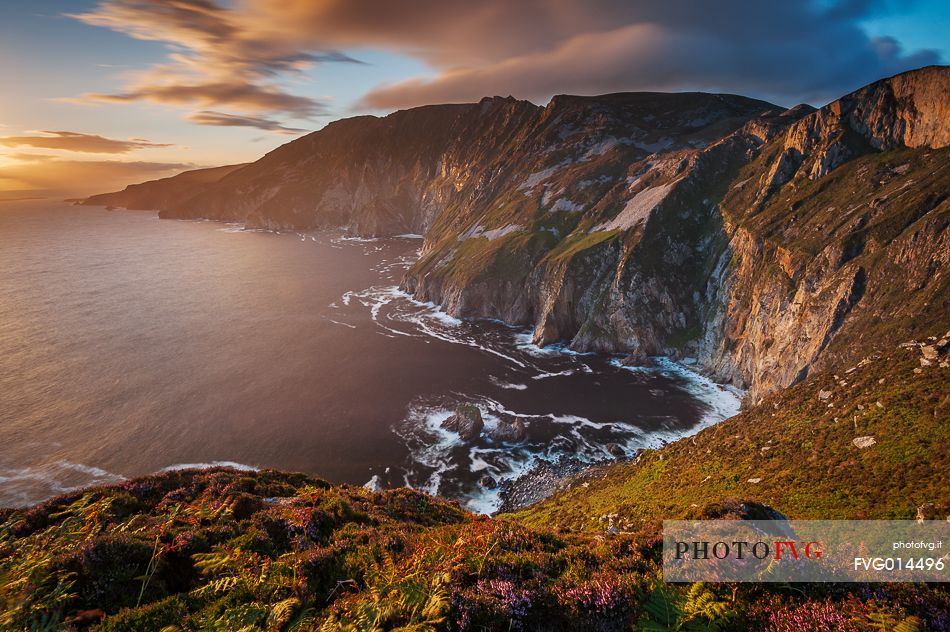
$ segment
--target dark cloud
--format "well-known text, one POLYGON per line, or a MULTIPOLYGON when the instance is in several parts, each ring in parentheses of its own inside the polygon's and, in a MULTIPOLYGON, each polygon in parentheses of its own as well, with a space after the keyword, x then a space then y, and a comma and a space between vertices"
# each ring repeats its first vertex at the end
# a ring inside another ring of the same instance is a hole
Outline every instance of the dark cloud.
POLYGON ((155 143, 142 139, 113 139, 100 136, 67 131, 51 131, 43 130, 38 133, 43 135, 23 136, 12 136, 0 137, 0 145, 11 147, 32 147, 36 148, 88 153, 123 154, 137 149, 163 147, 168 147, 172 145, 155 143))
POLYGON ((542 102, 556 93, 599 93, 633 90, 714 90, 736 92, 791 104, 800 101, 823 102, 886 75, 941 61, 936 51, 905 51, 868 37, 859 24, 865 19, 903 10, 909 3, 892 0, 863 0, 768 2, 757 0, 666 0, 659 2, 624 0, 419 0, 386 4, 374 0, 257 0, 245 5, 270 31, 295 33, 295 41, 318 41, 330 47, 379 47, 403 52, 424 59, 437 71, 434 77, 419 77, 379 87, 367 94, 358 107, 384 109, 447 101, 472 101, 489 94, 509 94, 542 102))
POLYGON ((141 85, 128 92, 117 94, 88 93, 82 96, 84 100, 118 103, 144 100, 163 104, 179 106, 189 106, 196 105, 205 107, 226 106, 249 112, 279 112, 290 113, 299 118, 309 118, 326 112, 321 104, 310 98, 292 95, 282 91, 239 81, 229 82, 222 81, 217 83, 180 84, 151 84, 141 85))
POLYGON ((186 120, 197 124, 214 126, 237 127, 250 127, 268 131, 273 131, 284 134, 298 134, 307 132, 308 130, 283 126, 279 122, 261 117, 240 116, 231 114, 209 111, 192 112, 186 116, 186 120))
MULTIPOLYGON (((542 102, 556 93, 592 94, 632 90, 703 90, 735 92, 787 104, 805 101, 821 104, 880 77, 941 61, 938 53, 928 50, 905 53, 894 39, 870 39, 859 26, 859 20, 881 9, 876 2, 847 2, 822 9, 810 2, 768 3, 735 0, 716 3, 714 11, 708 3, 695 0, 672 0, 661 3, 605 2, 559 2, 562 17, 542 16, 535 27, 531 21, 521 21, 521 29, 532 34, 520 49, 497 60, 485 53, 486 62, 440 67, 435 78, 416 78, 380 87, 368 93, 359 106, 383 109, 446 101, 472 101, 488 94, 509 94, 542 102), (583 7, 590 7, 591 18, 572 21, 567 17, 583 7), (597 26, 606 16, 610 26, 597 26)), ((479 34, 483 42, 492 42, 490 28, 479 34)), ((504 40, 509 52, 517 43, 504 40)), ((493 16, 503 18, 502 8, 493 16)))
POLYGON ((166 42, 178 52, 177 62, 183 66, 196 65, 191 68, 212 74, 219 73, 259 77, 298 69, 304 64, 320 60, 347 59, 345 55, 332 51, 320 54, 304 51, 283 43, 280 38, 257 33, 240 22, 244 14, 205 0, 102 0, 93 11, 70 16, 92 25, 106 27, 143 40, 166 42))
POLYGON ((509 94, 542 102, 557 92, 589 94, 633 90, 713 90, 742 93, 788 104, 801 101, 824 102, 882 76, 941 61, 934 50, 905 51, 891 38, 871 39, 861 27, 862 21, 901 10, 907 4, 891 0, 803 0, 793 2, 669 0, 658 2, 622 0, 409 0, 400 3, 374 0, 245 0, 225 5, 206 0, 102 0, 96 9, 77 17, 88 23, 111 28, 139 38, 167 42, 171 48, 168 63, 149 70, 122 94, 96 97, 117 100, 149 100, 177 105, 223 108, 253 115, 309 117, 322 113, 319 103, 278 86, 280 79, 321 61, 352 61, 338 50, 368 48, 394 51, 422 59, 434 73, 377 87, 364 97, 358 107, 382 110, 436 102, 471 101, 490 94, 509 94))

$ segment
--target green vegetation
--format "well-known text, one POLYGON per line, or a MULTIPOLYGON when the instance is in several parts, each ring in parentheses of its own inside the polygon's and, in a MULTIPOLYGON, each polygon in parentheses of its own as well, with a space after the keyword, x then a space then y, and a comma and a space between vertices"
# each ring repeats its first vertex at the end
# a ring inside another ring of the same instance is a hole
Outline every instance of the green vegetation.
POLYGON ((550 259, 559 262, 569 260, 582 252, 614 238, 621 233, 618 229, 608 231, 597 231, 589 233, 583 232, 571 234, 564 239, 552 250, 546 255, 550 259))
POLYGON ((62 622, 92 621, 102 630, 248 630, 507 629, 513 620, 545 622, 549 629, 563 629, 572 621, 591 621, 591 629, 615 628, 637 616, 637 597, 656 569, 630 537, 594 542, 583 536, 559 536, 468 514, 453 504, 405 489, 376 493, 360 488, 336 487, 302 475, 264 471, 251 474, 227 469, 170 473, 138 479, 117 487, 93 489, 52 500, 32 509, 8 512, 0 529, 2 629, 59 629, 62 622))
POLYGON ((914 373, 919 352, 912 348, 874 359, 838 377, 821 374, 722 424, 627 463, 602 468, 577 479, 569 489, 525 511, 495 519, 472 516, 454 504, 406 489, 378 492, 330 484, 301 474, 216 470, 173 472, 67 495, 25 510, 3 510, 0 520, 0 628, 16 630, 96 629, 101 630, 595 630, 800 630, 929 629, 950 618, 950 595, 940 586, 782 585, 664 585, 661 580, 658 529, 663 517, 749 517, 764 503, 796 518, 911 518, 920 504, 933 503, 945 513, 950 507, 942 465, 948 458, 947 369, 933 366, 914 373), (877 444, 862 450, 851 443, 855 436, 875 436, 877 444), (606 531, 602 516, 613 513, 620 528, 606 531))
POLYGON ((865 153, 843 164, 821 178, 813 180, 801 172, 760 207, 754 203, 760 191, 756 183, 759 175, 777 158, 775 148, 759 156, 741 170, 737 180, 751 179, 745 186, 731 190, 722 203, 723 213, 758 236, 779 243, 804 257, 815 256, 835 240, 859 237, 862 243, 873 241, 879 248, 896 239, 908 226, 948 198, 945 184, 950 174, 950 148, 923 151, 912 149, 865 153))

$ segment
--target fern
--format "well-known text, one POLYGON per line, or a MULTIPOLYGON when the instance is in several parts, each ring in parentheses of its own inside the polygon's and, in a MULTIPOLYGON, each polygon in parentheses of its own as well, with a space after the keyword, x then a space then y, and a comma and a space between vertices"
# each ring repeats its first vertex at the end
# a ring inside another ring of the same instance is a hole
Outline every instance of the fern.
POLYGON ((720 600, 716 594, 707 588, 705 584, 699 582, 692 585, 683 604, 682 609, 687 621, 703 620, 713 629, 717 629, 726 623, 731 615, 731 607, 728 602, 720 600))
POLYGON ((228 549, 220 547, 210 553, 196 553, 193 557, 196 561, 195 565, 203 574, 212 575, 227 571, 234 570, 234 563, 240 561, 241 557, 241 549, 238 548, 228 549))
POLYGON ((211 581, 192 592, 193 595, 201 597, 229 592, 237 586, 241 582, 241 578, 237 576, 225 576, 211 581))
POLYGON ((893 628, 893 632, 918 632, 922 629, 920 620, 916 616, 912 616, 905 619, 893 628))
POLYGON ((291 620, 296 610, 300 607, 301 603, 299 599, 292 597, 279 602, 273 605, 267 619, 267 629, 272 630, 280 630, 291 620))
POLYGON ((694 583, 683 597, 678 591, 668 589, 661 584, 656 584, 643 605, 647 617, 641 621, 642 629, 652 632, 684 631, 695 632, 715 632, 721 629, 733 615, 730 603, 721 599, 703 583, 694 583))
POLYGON ((920 621, 916 616, 911 616, 905 619, 899 621, 896 617, 886 612, 877 611, 869 613, 867 617, 870 627, 876 630, 885 630, 889 632, 918 632, 922 629, 920 621))

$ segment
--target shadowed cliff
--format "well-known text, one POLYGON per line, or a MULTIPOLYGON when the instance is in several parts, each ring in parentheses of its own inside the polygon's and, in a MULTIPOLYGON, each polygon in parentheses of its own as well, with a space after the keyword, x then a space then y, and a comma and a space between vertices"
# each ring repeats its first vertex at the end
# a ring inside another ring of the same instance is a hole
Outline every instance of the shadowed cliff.
MULTIPOLYGON (((815 111, 807 105, 787 110, 735 95, 634 93, 590 97, 556 96, 545 108, 510 98, 487 98, 476 104, 426 106, 379 117, 345 119, 275 150, 257 161, 184 191, 172 178, 154 184, 153 205, 163 217, 200 217, 243 222, 252 227, 310 229, 341 226, 359 235, 426 234, 421 257, 407 274, 403 285, 421 299, 435 301, 455 316, 496 318, 533 328, 537 343, 568 342, 575 349, 627 354, 633 363, 664 354, 691 363, 716 378, 750 389, 750 400, 798 382, 818 368, 832 368, 860 357, 875 340, 892 333, 909 336, 945 321, 948 305, 947 279, 940 272, 948 262, 948 168, 950 68, 928 67, 876 82, 815 111)), ((131 189, 90 199, 87 203, 141 207, 149 202, 131 189)))

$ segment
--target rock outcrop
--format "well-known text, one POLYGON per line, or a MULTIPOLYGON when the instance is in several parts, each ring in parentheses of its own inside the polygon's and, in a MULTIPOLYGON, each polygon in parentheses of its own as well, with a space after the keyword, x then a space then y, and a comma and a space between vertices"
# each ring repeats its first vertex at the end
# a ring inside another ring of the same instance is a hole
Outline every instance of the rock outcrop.
MULTIPOLYGON (((787 110, 735 95, 634 93, 591 97, 557 96, 545 108, 510 98, 487 98, 478 103, 414 108, 383 117, 360 117, 339 121, 271 152, 258 161, 173 195, 156 190, 153 197, 162 217, 200 217, 244 222, 254 227, 308 229, 341 225, 361 235, 426 234, 422 254, 403 280, 406 289, 460 317, 490 317, 532 327, 537 344, 566 341, 575 349, 695 358, 697 367, 718 378, 750 389, 751 400, 804 379, 813 370, 851 361, 871 343, 892 334, 910 337, 946 319, 950 290, 944 273, 950 256, 950 170, 950 67, 929 67, 875 82, 816 111, 805 105, 787 110)), ((127 206, 128 191, 92 198, 89 203, 127 206)))
POLYGON ((467 441, 471 441, 477 438, 481 434, 484 424, 480 411, 475 405, 463 405, 451 416, 441 423, 441 427, 447 430, 457 433, 462 440, 467 441))
POLYGON ((525 440, 527 433, 527 429, 523 421, 517 418, 509 422, 503 421, 499 421, 495 427, 490 431, 490 437, 495 441, 501 443, 519 443, 525 440))

